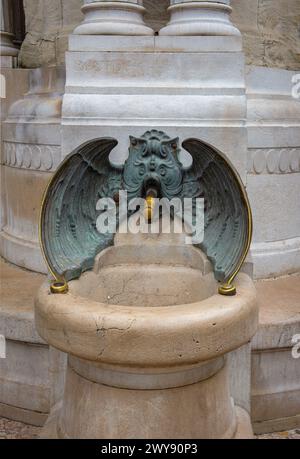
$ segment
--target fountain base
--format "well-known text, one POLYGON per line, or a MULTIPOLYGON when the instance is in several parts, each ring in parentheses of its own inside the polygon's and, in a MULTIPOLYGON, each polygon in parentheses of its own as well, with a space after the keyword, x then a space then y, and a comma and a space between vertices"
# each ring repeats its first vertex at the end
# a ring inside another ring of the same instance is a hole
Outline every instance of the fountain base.
POLYGON ((183 439, 202 438, 253 438, 249 414, 234 405, 229 393, 228 370, 225 360, 221 358, 182 370, 168 372, 168 369, 148 372, 117 371, 105 368, 70 356, 67 373, 67 387, 63 403, 56 408, 43 430, 42 437, 47 438, 135 439, 140 438, 170 439, 179 438, 183 439))

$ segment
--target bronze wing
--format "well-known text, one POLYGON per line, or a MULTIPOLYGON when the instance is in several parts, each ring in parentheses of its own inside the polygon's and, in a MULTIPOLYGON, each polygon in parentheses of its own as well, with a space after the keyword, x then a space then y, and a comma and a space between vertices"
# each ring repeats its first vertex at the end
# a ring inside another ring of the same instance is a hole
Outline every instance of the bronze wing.
POLYGON ((196 189, 194 196, 200 195, 204 197, 205 214, 204 239, 200 247, 206 254, 213 265, 216 279, 226 284, 231 284, 234 278, 240 269, 245 259, 249 249, 252 235, 252 217, 249 202, 242 181, 234 168, 222 154, 207 144, 197 139, 188 139, 181 145, 192 155, 193 163, 190 169, 186 171, 183 181, 184 187, 196 189))
POLYGON ((40 223, 40 239, 45 259, 51 272, 56 279, 65 282, 78 277, 85 271, 92 268, 96 254, 113 243, 113 234, 100 234, 96 227, 96 221, 99 213, 96 209, 97 201, 103 197, 113 197, 115 192, 119 191, 121 184, 122 170, 112 165, 109 160, 109 154, 118 142, 111 138, 101 138, 88 142, 77 149, 66 158, 60 166, 50 183, 44 195, 40 223))

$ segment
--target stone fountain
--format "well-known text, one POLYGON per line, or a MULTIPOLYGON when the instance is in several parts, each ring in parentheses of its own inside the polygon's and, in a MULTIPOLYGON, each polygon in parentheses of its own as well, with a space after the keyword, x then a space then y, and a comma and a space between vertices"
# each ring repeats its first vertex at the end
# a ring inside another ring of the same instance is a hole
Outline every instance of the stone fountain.
POLYGON ((109 154, 117 146, 117 140, 110 138, 95 139, 82 145, 66 158, 50 182, 43 201, 40 230, 42 248, 53 279, 43 285, 37 296, 35 310, 37 331, 49 345, 69 354, 64 396, 45 428, 44 435, 61 438, 248 438, 253 436, 248 414, 235 405, 231 395, 228 355, 250 341, 257 329, 257 309, 255 288, 248 275, 239 272, 249 249, 252 231, 251 211, 243 185, 236 171, 219 151, 198 139, 186 139, 182 145, 192 158, 190 164, 183 166, 179 159, 180 146, 178 138, 172 138, 160 131, 152 130, 139 137, 130 137, 129 157, 123 165, 113 163, 109 154), (172 225, 167 228, 158 199, 173 203, 175 198, 184 204, 191 199, 189 224, 180 232, 174 227, 184 219, 175 205, 170 213, 172 225), (204 202, 203 232, 201 242, 192 231, 197 220, 197 202, 204 202), (118 216, 109 231, 105 232, 99 222, 112 208, 118 216), (130 204, 124 209, 121 193, 125 192, 130 204), (127 231, 133 222, 139 222, 139 231, 127 231), (151 231, 156 223, 158 231, 151 231))

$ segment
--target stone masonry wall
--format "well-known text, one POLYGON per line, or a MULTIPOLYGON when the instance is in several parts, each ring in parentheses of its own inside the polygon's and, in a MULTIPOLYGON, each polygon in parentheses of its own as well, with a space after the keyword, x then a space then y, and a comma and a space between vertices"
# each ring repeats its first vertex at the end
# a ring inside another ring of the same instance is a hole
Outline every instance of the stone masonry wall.
MULTIPOLYGON (((299 30, 300 18, 300 0, 232 0, 233 13, 232 20, 236 24, 243 34, 247 64, 296 70, 300 70, 300 34, 299 30)), ((67 36, 83 18, 80 10, 83 0, 24 0, 27 34, 20 53, 20 65, 29 68, 45 65, 61 65, 64 61, 64 54, 67 48, 67 36)), ((168 21, 167 7, 170 0, 144 0, 144 5, 147 9, 146 22, 157 31, 168 21)))
POLYGON ((233 8, 232 21, 236 24, 243 34, 244 46, 247 64, 251 65, 281 68, 289 70, 300 70, 300 0, 231 0, 231 4, 233 8))

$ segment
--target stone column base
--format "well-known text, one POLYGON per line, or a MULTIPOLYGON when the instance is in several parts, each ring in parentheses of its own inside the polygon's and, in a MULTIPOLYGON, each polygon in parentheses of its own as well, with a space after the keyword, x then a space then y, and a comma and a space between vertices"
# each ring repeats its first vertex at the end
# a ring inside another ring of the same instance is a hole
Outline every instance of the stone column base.
POLYGON ((3 68, 11 68, 15 67, 19 50, 13 43, 12 38, 13 40, 13 34, 4 31, 0 31, 0 67, 3 68))
POLYGON ((135 2, 121 1, 103 2, 99 1, 85 4, 82 8, 82 11, 85 16, 83 23, 78 26, 74 31, 74 34, 85 35, 154 35, 154 31, 144 23, 143 16, 145 12, 145 8, 135 2))
POLYGON ((177 35, 190 36, 204 35, 213 36, 239 36, 241 35, 239 31, 230 21, 230 16, 232 9, 227 3, 223 2, 209 0, 205 2, 199 1, 192 1, 188 2, 184 1, 180 2, 173 2, 168 10, 171 16, 170 22, 165 27, 160 30, 159 34, 164 35, 179 36, 177 35))

